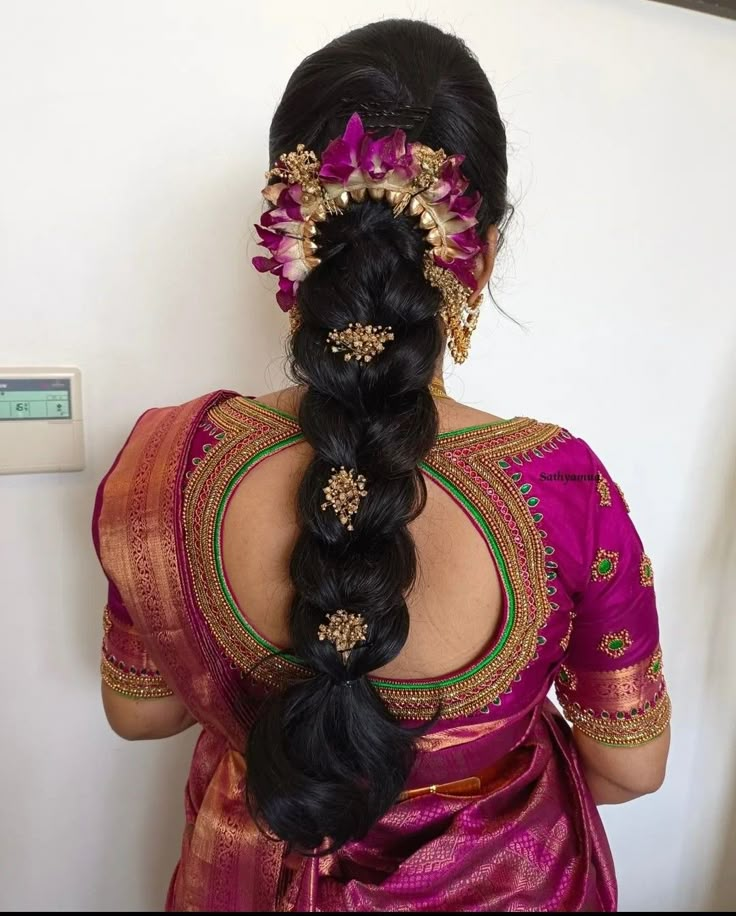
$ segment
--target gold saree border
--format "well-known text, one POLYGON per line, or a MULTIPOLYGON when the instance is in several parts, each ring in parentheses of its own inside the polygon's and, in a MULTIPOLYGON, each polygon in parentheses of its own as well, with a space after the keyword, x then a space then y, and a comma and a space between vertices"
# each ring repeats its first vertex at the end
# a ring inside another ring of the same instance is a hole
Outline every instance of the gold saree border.
POLYGON ((175 691, 200 721, 214 722, 229 736, 235 738, 241 734, 242 728, 217 687, 198 647, 193 629, 187 625, 189 611, 184 590, 184 573, 179 564, 176 539, 181 530, 180 507, 181 471, 196 424, 214 403, 231 396, 231 392, 216 392, 195 399, 181 406, 148 410, 138 421, 105 484, 99 524, 101 562, 108 578, 115 583, 133 622, 168 686, 175 691))
POLYGON ((668 693, 665 692, 656 703, 643 713, 635 717, 625 716, 621 719, 615 718, 604 718, 590 710, 584 710, 571 706, 562 705, 564 713, 570 722, 584 734, 594 740, 610 746, 621 747, 633 747, 645 744, 663 734, 671 720, 671 703, 668 693))
POLYGON ((661 647, 657 645, 653 651, 637 662, 624 668, 605 671, 586 671, 564 665, 558 674, 555 684, 557 695, 565 715, 580 731, 596 741, 613 746, 627 747, 640 745, 652 740, 664 732, 671 720, 671 703, 663 676, 661 647))

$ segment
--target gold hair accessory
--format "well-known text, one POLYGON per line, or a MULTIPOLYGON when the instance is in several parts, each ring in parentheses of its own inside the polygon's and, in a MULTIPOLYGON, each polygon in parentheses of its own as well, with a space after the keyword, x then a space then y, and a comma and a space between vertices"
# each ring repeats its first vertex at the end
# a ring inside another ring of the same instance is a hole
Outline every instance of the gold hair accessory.
POLYGON ((299 143, 295 151, 282 154, 274 167, 265 174, 267 180, 273 177, 281 179, 290 185, 299 184, 308 195, 321 196, 321 188, 318 178, 320 167, 320 162, 315 152, 306 149, 305 144, 299 143))
POLYGON ((450 399, 446 391, 444 381, 441 377, 434 377, 428 386, 431 395, 436 398, 443 399, 450 399))
POLYGON ((467 358, 472 334, 477 325, 479 309, 483 298, 481 293, 471 302, 473 291, 461 283, 453 273, 437 265, 431 253, 427 252, 424 262, 424 276, 431 285, 440 291, 442 298, 440 316, 445 324, 448 337, 448 346, 455 362, 461 365, 467 358))
MULTIPOLYGON (((279 277, 278 303, 285 312, 296 306, 298 287, 319 263, 318 227, 321 222, 364 200, 385 201, 396 217, 405 212, 417 220, 426 237, 429 248, 425 262, 425 278, 442 293, 441 316, 446 325, 449 348, 456 363, 467 359, 471 334, 477 324, 480 299, 475 297, 474 267, 486 246, 478 231, 478 213, 482 198, 478 192, 467 193, 471 182, 462 172, 463 156, 431 148, 419 142, 407 142, 405 131, 399 130, 377 142, 356 111, 350 118, 343 136, 330 142, 319 156, 301 144, 294 151, 282 154, 267 176, 277 181, 264 187, 263 195, 270 205, 255 228, 268 255, 253 258, 256 270, 279 277), (362 153, 367 137, 373 142, 369 163, 362 153)), ((344 339, 336 344, 347 357, 365 361, 376 353, 361 347, 356 354, 344 339)))
POLYGON ((339 470, 333 467, 332 474, 323 490, 326 500, 321 506, 323 512, 331 505, 342 524, 351 532, 353 528, 352 519, 357 512, 361 501, 367 494, 366 485, 366 479, 362 474, 358 474, 352 469, 347 470, 343 465, 339 470))
POLYGON ((327 623, 320 624, 318 631, 318 637, 320 641, 328 640, 333 644, 336 650, 342 654, 343 662, 347 662, 349 654, 358 644, 366 639, 368 626, 362 615, 350 613, 342 608, 333 613, 326 615, 327 623))
POLYGON ((390 326, 385 327, 378 325, 364 325, 360 323, 351 323, 343 330, 333 329, 328 335, 328 340, 332 345, 331 349, 333 353, 343 352, 345 362, 353 359, 357 362, 369 362, 384 350, 386 342, 394 340, 394 335, 390 326))

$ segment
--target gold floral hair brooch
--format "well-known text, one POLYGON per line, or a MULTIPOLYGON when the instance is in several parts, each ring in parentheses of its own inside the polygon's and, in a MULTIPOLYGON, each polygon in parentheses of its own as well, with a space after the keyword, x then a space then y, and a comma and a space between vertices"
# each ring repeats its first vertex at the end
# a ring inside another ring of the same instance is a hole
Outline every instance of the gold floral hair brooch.
POLYGON ((331 506, 340 521, 349 531, 353 531, 352 520, 358 510, 361 500, 367 495, 366 478, 360 474, 356 474, 355 470, 341 466, 340 469, 332 468, 332 474, 323 490, 325 501, 321 506, 322 512, 331 506))
POLYGON ((441 316, 447 326, 449 349, 457 363, 467 358, 470 337, 477 322, 478 298, 471 302, 478 285, 473 271, 485 245, 477 230, 477 215, 482 199, 479 193, 467 194, 469 182, 460 169, 465 157, 458 155, 450 156, 419 143, 407 143, 405 132, 399 129, 389 136, 377 137, 365 130, 357 112, 349 120, 343 136, 330 142, 320 157, 300 144, 295 151, 282 154, 266 178, 278 180, 266 186, 262 193, 270 205, 255 228, 269 255, 253 258, 255 269, 278 276, 277 300, 282 310, 289 312, 294 308, 299 285, 320 262, 316 237, 318 223, 367 198, 386 201, 397 217, 405 211, 417 219, 429 245, 423 272, 428 282, 442 293, 441 316))
POLYGON ((383 351, 387 342, 394 340, 394 334, 391 327, 384 327, 380 325, 364 325, 360 323, 351 323, 343 330, 334 329, 330 331, 327 338, 333 353, 344 353, 344 361, 369 362, 383 351))
POLYGON ((350 652, 361 642, 366 640, 368 626, 362 615, 348 612, 342 608, 333 613, 326 615, 326 623, 320 624, 318 631, 318 639, 322 641, 327 640, 333 644, 337 652, 341 653, 344 663, 347 662, 350 652))

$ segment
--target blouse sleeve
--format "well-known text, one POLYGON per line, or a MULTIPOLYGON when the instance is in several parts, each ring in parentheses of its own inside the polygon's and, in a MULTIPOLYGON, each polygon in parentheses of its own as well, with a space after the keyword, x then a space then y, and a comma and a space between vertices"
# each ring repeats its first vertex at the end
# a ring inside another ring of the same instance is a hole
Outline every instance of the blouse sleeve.
POLYGON ((592 492, 584 556, 586 560, 585 581, 575 607, 571 634, 565 658, 556 680, 557 695, 566 717, 585 735, 602 743, 615 746, 636 746, 655 738, 665 730, 670 720, 671 708, 664 680, 652 566, 628 513, 628 506, 621 492, 598 459, 593 456, 596 485, 592 492))
MULTIPOLYGON (((108 596, 103 615, 103 634, 101 660, 101 674, 103 682, 114 691, 125 696, 138 699, 159 698, 173 695, 150 655, 142 637, 137 631, 118 589, 108 576, 108 596)), ((95 503, 92 526, 93 541, 99 559, 100 553, 99 520, 108 473, 99 486, 95 503)))
POLYGON ((160 698, 173 695, 173 691, 169 689, 149 653, 142 638, 137 632, 131 619, 114 584, 109 582, 107 603, 103 616, 103 635, 101 669, 102 679, 106 685, 116 692, 125 696, 138 699, 160 698))

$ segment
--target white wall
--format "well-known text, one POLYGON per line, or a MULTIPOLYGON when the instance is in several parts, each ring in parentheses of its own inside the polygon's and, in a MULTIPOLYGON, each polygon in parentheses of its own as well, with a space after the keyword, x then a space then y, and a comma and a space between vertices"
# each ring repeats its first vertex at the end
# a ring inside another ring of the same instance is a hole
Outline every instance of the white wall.
POLYGON ((604 814, 619 867, 622 908, 660 910, 716 905, 718 854, 736 790, 729 754, 735 738, 722 730, 734 720, 733 601, 724 572, 734 566, 735 431, 733 229, 736 86, 736 23, 639 0, 398 0, 253 3, 243 0, 0 0, 0 365, 76 363, 83 371, 89 469, 80 474, 0 478, 0 609, 2 620, 0 908, 143 909, 160 907, 179 843, 184 778, 193 736, 149 745, 127 745, 107 730, 99 704, 97 664, 103 584, 87 535, 94 488, 136 416, 147 406, 177 402, 219 386, 257 392, 279 384, 281 319, 268 282, 250 270, 251 224, 258 213, 269 117, 291 69, 309 51, 368 16, 423 15, 468 37, 493 79, 510 129, 512 173, 519 208, 497 289, 499 303, 527 326, 523 331, 486 309, 468 366, 453 373, 452 392, 501 415, 525 413, 559 421, 589 439, 624 486, 655 566, 676 720, 670 779, 659 795, 604 814))

